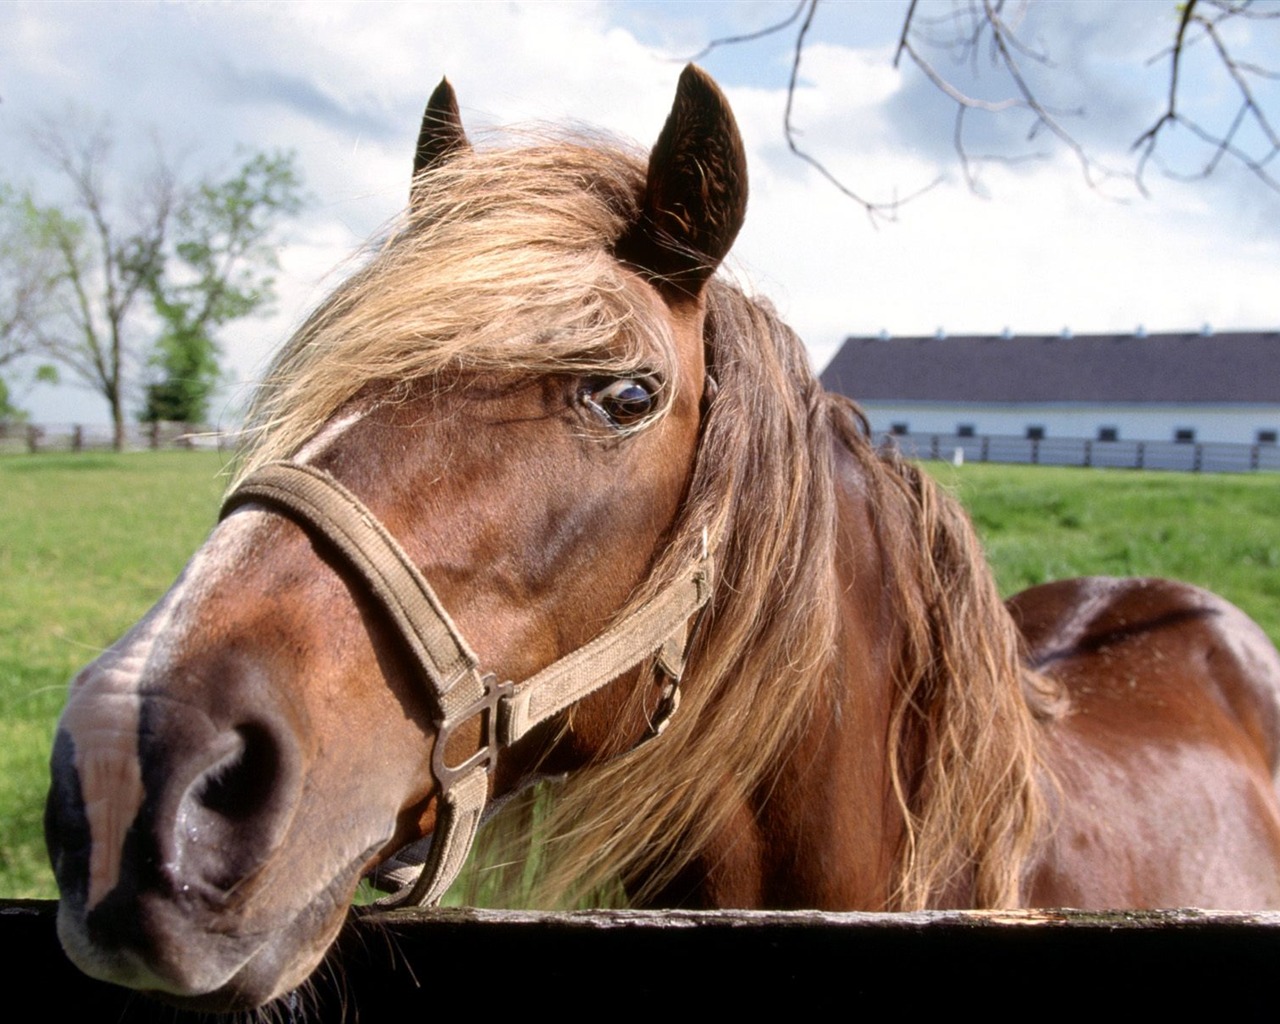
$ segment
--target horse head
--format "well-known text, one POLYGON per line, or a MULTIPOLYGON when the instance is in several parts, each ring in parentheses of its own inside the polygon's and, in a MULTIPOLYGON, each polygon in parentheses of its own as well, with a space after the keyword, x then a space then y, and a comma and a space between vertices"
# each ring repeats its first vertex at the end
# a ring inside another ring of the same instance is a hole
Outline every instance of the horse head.
POLYGON ((251 421, 253 440, 223 519, 168 593, 129 633, 75 678, 56 736, 45 830, 61 894, 58 927, 65 950, 87 974, 211 1009, 259 1005, 297 986, 313 971, 338 931, 359 879, 438 828, 446 815, 440 779, 486 750, 464 818, 539 772, 563 772, 635 747, 670 710, 672 668, 661 662, 707 596, 673 606, 664 596, 690 572, 704 588, 706 528, 683 515, 714 386, 702 338, 707 284, 741 226, 746 198, 743 148, 726 101, 704 73, 689 67, 647 166, 630 154, 575 141, 484 153, 470 148, 447 82, 431 97, 416 152, 409 213, 384 246, 322 305, 278 358, 251 421), (491 684, 532 680, 655 605, 671 626, 531 714, 495 758, 490 739, 512 693, 491 684), (406 587, 434 609, 426 631, 439 630, 480 698, 457 714, 447 706, 455 678, 424 682, 424 654, 393 612, 406 587), (283 476, 319 486, 345 512, 311 516, 273 494, 283 476), (345 549, 345 522, 383 538, 345 549), (392 561, 389 583, 361 561, 392 561))

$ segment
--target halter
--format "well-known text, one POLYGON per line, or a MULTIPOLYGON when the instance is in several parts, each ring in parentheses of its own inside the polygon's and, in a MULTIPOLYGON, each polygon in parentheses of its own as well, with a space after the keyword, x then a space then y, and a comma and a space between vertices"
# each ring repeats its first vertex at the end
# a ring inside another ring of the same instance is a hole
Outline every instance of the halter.
MULTIPOLYGON (((480 669, 479 661, 430 586, 395 539, 359 499, 325 471, 293 462, 274 462, 249 475, 223 503, 220 519, 246 503, 258 503, 329 540, 383 608, 413 654, 434 706, 437 733, 431 767, 439 789, 436 828, 421 868, 400 858, 402 866, 379 875, 401 887, 379 903, 386 906, 436 905, 461 869, 472 844, 484 810, 499 747, 513 744, 536 726, 652 656, 673 685, 678 685, 688 652, 690 619, 709 601, 714 566, 704 539, 702 554, 690 568, 596 638, 522 682, 501 681, 480 669), (448 765, 445 753, 453 731, 479 714, 483 717, 483 747, 457 766, 448 765)), ((658 732, 675 708, 678 690, 663 701, 663 720, 653 728, 658 732)))

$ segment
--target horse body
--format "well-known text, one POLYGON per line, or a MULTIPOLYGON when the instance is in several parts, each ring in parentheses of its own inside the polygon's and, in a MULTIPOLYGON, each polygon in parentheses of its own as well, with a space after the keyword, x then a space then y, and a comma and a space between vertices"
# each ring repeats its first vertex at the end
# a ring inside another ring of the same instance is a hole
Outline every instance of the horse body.
MULTIPOLYGON (((1021 875, 1000 900, 980 891, 971 862, 955 865, 930 882, 924 905, 962 907, 1004 905, 1084 908, 1199 906, 1241 910, 1280 906, 1280 827, 1276 791, 1280 728, 1280 659, 1266 635, 1235 606, 1201 589, 1165 580, 1086 578, 1041 585, 1012 597, 1007 606, 1022 649, 1025 707, 1008 711, 1014 722, 1030 731, 1035 757, 1023 765, 1046 805, 1034 818, 1035 839, 1012 862, 1021 875)), ((902 597, 885 584, 884 552, 902 547, 887 525, 894 497, 870 484, 842 444, 837 445, 840 509, 837 539, 837 587, 844 598, 831 701, 815 711, 793 759, 769 775, 769 786, 702 855, 650 901, 657 906, 739 906, 883 910, 904 904, 900 863, 894 855, 904 842, 903 809, 893 795, 889 748, 895 681, 911 674, 887 655, 901 650, 902 597), (856 731, 843 726, 845 716, 862 723, 856 731)), ((980 733, 1002 728, 994 716, 961 744, 971 750, 1000 742, 980 733)), ((977 799, 992 791, 985 777, 977 799)))
MULTIPOLYGON (((1280 658, 1256 626, 1220 599, 1177 584, 1077 581, 1029 590, 1004 608, 965 514, 917 468, 874 449, 855 406, 818 388, 799 342, 767 306, 711 275, 732 244, 746 208, 745 164, 733 117, 709 78, 690 68, 647 167, 631 155, 581 143, 472 154, 447 84, 432 97, 418 145, 409 219, 374 259, 324 304, 279 357, 254 416, 257 435, 242 476, 283 458, 352 495, 360 518, 381 523, 445 613, 442 628, 497 680, 530 681, 634 620, 694 564, 716 564, 707 604, 666 636, 501 749, 480 798, 514 798, 538 775, 568 775, 542 834, 552 898, 618 876, 639 905, 881 909, 939 906, 1277 905, 1280 823, 1274 786, 1280 658)), ((75 679, 55 745, 46 832, 63 896, 58 926, 66 950, 88 973, 209 1008, 258 1005, 303 982, 336 934, 357 881, 448 821, 444 772, 478 749, 508 693, 458 724, 425 686, 416 650, 359 564, 327 533, 252 494, 237 502, 169 593, 127 637, 75 679)))
POLYGON ((1046 584, 1013 597, 1009 608, 1027 638, 1029 661, 1061 682, 1068 696, 1069 713, 1044 728, 1045 763, 1058 783, 1055 826, 1029 876, 1028 901, 1044 906, 1204 906, 1245 909, 1276 906, 1280 895, 1276 866, 1280 840, 1275 784, 1280 723, 1280 671, 1273 646, 1258 627, 1233 605, 1198 588, 1163 580, 1089 579, 1046 584))

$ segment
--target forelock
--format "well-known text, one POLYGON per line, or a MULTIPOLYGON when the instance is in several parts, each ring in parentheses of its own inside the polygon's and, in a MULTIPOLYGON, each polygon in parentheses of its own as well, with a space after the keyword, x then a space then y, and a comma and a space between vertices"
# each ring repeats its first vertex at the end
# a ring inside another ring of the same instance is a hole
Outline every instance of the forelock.
POLYGON ((268 460, 289 456, 354 396, 385 384, 426 379, 445 373, 626 373, 653 369, 654 360, 674 369, 670 328, 654 302, 638 301, 640 279, 614 257, 613 245, 638 212, 645 174, 643 158, 621 147, 583 138, 518 148, 460 153, 416 182, 413 205, 363 263, 312 315, 276 358, 249 411, 242 474, 268 460))

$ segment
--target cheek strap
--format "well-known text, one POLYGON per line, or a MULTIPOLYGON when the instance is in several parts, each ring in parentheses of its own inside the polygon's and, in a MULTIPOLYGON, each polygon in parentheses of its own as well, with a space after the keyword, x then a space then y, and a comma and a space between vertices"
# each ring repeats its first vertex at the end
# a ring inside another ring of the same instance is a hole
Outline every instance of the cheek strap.
POLYGON ((704 538, 701 556, 681 574, 594 639, 520 683, 498 682, 494 674, 481 672, 478 659, 428 583, 400 545, 359 499, 325 471, 297 463, 276 461, 251 474, 223 502, 220 519, 246 504, 257 504, 290 519, 331 544, 385 612, 411 652, 432 707, 436 729, 432 765, 438 789, 436 828, 427 855, 397 858, 401 865, 378 873, 376 880, 398 886, 380 905, 435 905, 459 873, 468 855, 488 799, 499 747, 513 744, 538 725, 648 659, 658 657, 660 668, 678 685, 687 658, 691 618, 706 606, 712 593, 713 561, 704 538), (454 729, 480 715, 484 745, 460 764, 449 766, 445 755, 454 729))

